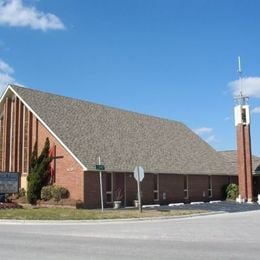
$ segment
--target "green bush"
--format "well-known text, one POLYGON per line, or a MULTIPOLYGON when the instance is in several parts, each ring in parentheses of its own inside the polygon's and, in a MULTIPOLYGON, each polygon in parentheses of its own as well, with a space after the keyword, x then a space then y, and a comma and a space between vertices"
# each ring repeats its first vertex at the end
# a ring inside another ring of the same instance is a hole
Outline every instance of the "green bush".
POLYGON ((60 201, 62 199, 67 198, 69 193, 67 189, 63 187, 59 186, 53 186, 52 193, 52 197, 53 197, 55 201, 60 201))
POLYGON ((41 191, 41 199, 44 199, 42 200, 47 201, 51 199, 52 197, 52 192, 53 186, 47 185, 49 186, 44 186, 41 191))
POLYGON ((226 197, 227 199, 236 200, 237 196, 238 198, 239 193, 239 189, 237 184, 232 183, 228 185, 226 189, 226 197))
POLYGON ((44 186, 41 191, 41 199, 45 200, 46 201, 51 199, 52 198, 57 202, 61 200, 69 197, 69 191, 64 187, 59 186, 55 185, 47 185, 49 186, 44 186))
POLYGON ((27 191, 27 201, 31 204, 35 204, 37 203, 37 199, 40 199, 41 195, 41 190, 43 186, 47 185, 49 180, 50 174, 50 169, 49 165, 52 159, 49 155, 49 151, 50 145, 49 140, 50 139, 46 138, 45 144, 43 149, 39 157, 37 157, 37 143, 35 143, 31 158, 30 159, 29 175, 27 177, 28 184, 27 191))
POLYGON ((61 198, 64 199, 68 198, 69 197, 69 193, 68 189, 67 189, 64 187, 59 187, 61 195, 61 198))
POLYGON ((37 194, 40 193, 39 186, 39 180, 35 174, 28 175, 27 179, 28 181, 27 197, 27 201, 31 204, 35 204, 37 203, 37 199, 39 198, 37 194))

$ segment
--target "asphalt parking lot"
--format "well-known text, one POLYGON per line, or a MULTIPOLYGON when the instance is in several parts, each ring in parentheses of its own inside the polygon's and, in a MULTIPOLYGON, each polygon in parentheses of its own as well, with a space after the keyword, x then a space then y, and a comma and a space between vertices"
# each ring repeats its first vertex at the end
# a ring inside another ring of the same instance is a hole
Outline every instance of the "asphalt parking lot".
POLYGON ((227 212, 231 213, 236 212, 244 212, 249 211, 260 210, 260 205, 257 203, 239 203, 231 201, 215 201, 217 202, 212 201, 214 202, 210 202, 204 203, 200 202, 188 204, 177 204, 169 206, 162 206, 158 207, 158 210, 183 210, 204 210, 212 212, 227 212))

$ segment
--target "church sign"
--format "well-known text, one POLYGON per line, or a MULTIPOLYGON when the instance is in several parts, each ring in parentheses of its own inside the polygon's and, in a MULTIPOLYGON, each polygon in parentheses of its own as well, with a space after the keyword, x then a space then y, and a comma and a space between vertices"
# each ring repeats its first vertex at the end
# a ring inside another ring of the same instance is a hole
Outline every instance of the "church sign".
POLYGON ((18 193, 18 173, 10 172, 0 172, 0 193, 18 193))

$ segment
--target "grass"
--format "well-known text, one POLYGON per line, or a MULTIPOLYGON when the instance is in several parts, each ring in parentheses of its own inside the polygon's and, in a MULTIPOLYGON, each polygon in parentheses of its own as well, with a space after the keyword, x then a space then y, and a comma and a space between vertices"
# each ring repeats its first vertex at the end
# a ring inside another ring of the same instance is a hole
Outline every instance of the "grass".
POLYGON ((99 210, 87 210, 83 209, 63 208, 26 208, 22 209, 10 209, 0 210, 0 219, 5 219, 28 220, 88 220, 111 219, 139 218, 154 217, 170 217, 190 215, 195 214, 205 213, 208 211, 202 210, 172 210, 166 211, 150 210, 146 209, 141 213, 135 209, 125 209, 119 210, 105 209, 103 213, 99 210))

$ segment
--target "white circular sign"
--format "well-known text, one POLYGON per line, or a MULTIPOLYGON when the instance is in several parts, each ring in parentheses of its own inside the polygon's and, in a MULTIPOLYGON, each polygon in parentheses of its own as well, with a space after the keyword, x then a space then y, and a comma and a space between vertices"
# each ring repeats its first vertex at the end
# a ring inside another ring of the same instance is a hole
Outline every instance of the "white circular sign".
POLYGON ((136 166, 134 170, 134 177, 136 180, 141 182, 143 180, 144 176, 144 171, 143 167, 139 166, 136 166), (139 179, 138 177, 139 175, 139 179))

